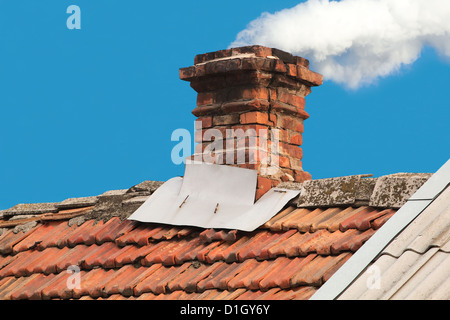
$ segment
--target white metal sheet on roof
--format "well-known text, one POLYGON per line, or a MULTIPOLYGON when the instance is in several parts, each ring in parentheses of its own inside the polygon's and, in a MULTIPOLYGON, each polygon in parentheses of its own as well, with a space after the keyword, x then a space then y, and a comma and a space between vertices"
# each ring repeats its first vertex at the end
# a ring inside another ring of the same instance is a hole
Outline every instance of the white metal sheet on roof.
POLYGON ((178 177, 170 179, 154 192, 144 204, 129 217, 129 219, 144 222, 160 223, 176 225, 196 226, 206 228, 215 228, 234 229, 246 231, 252 231, 266 222, 282 209, 287 202, 299 194, 299 190, 291 190, 276 188, 270 190, 255 203, 254 202, 257 175, 256 171, 228 166, 208 164, 186 163, 186 169, 184 178, 178 177))
MULTIPOLYGON (((442 207, 437 205, 431 206, 429 210, 424 210, 432 203, 448 203, 447 194, 443 191, 450 182, 450 159, 425 183, 391 219, 387 222, 310 298, 315 300, 343 298, 350 298, 355 299, 360 298, 367 299, 375 297, 374 291, 370 291, 366 281, 371 280, 384 269, 370 268, 375 258, 376 263, 391 260, 398 265, 401 261, 405 261, 404 252, 408 255, 414 251, 421 263, 426 264, 427 256, 439 252, 439 256, 447 254, 450 247, 448 236, 448 227, 446 222, 450 213, 447 206, 442 207), (408 230, 407 226, 418 217, 428 222, 421 226, 412 226, 415 230, 408 230), (428 214, 439 216, 440 224, 433 223, 427 218, 428 214), (384 249, 394 240, 389 254, 382 254, 384 249), (420 232, 419 228, 429 226, 420 232), (434 246, 439 246, 438 251, 434 246), (440 210, 437 214, 434 210, 440 210), (359 292, 352 295, 351 292, 359 292)), ((444 272, 440 276, 440 284, 427 298, 445 295, 450 292, 450 287, 443 288, 444 283, 448 283, 449 274, 444 272)), ((387 267, 387 272, 395 272, 395 268, 387 267)), ((376 298, 387 298, 379 294, 376 298)), ((408 266, 410 262, 405 262, 404 266, 408 266)), ((414 292, 410 291, 411 298, 414 292)), ((385 273, 384 279, 388 278, 385 273)), ((406 267, 405 271, 411 269, 406 267)), ((414 273, 410 276, 414 278, 414 273)), ((399 275, 404 274, 400 271, 399 275)))
POLYGON ((338 299, 344 300, 385 300, 408 299, 450 299, 450 291, 448 286, 450 277, 450 254, 442 252, 437 248, 432 248, 424 254, 420 254, 413 251, 406 251, 398 258, 387 255, 380 256, 375 263, 370 266, 338 299))
POLYGON ((388 254, 395 257, 399 257, 405 250, 412 250, 422 254, 431 246, 439 246, 448 241, 448 239, 450 228, 450 188, 446 188, 441 195, 426 208, 415 220, 410 223, 406 229, 402 232, 383 250, 382 254, 388 254))
POLYGON ((450 188, 447 187, 422 213, 399 234, 381 253, 379 257, 359 276, 357 280, 348 287, 338 299, 450 299, 450 253, 446 249, 450 244, 450 188), (369 285, 371 280, 377 278, 379 282, 379 287, 369 285))

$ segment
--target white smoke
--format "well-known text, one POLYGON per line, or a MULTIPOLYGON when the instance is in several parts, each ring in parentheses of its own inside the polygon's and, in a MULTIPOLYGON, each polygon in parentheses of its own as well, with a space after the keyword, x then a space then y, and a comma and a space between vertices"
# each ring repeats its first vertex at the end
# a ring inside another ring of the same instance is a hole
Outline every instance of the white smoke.
POLYGON ((324 80, 332 80, 351 88, 357 88, 365 84, 369 84, 378 78, 387 76, 418 59, 424 46, 432 46, 443 56, 450 56, 450 0, 344 0, 340 1, 316 0, 309 0, 294 7, 271 14, 266 12, 248 25, 246 29, 240 32, 230 47, 234 47, 255 44, 278 48, 309 59, 314 70, 324 75, 324 80))

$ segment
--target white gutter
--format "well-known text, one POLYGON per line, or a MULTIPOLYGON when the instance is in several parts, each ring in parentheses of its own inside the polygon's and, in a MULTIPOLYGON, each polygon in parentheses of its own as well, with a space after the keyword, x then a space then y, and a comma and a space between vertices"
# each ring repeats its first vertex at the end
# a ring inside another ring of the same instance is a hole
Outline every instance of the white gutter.
POLYGON ((334 300, 353 282, 390 242, 424 210, 445 188, 450 182, 450 160, 448 160, 436 173, 432 175, 428 181, 396 212, 358 251, 326 282, 320 288, 310 299, 313 300, 334 300))

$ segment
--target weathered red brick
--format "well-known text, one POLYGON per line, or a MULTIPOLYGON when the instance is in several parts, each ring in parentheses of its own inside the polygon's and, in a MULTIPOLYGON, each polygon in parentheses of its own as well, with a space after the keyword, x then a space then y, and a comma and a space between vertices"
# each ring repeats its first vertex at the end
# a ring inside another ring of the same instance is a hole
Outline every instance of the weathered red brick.
POLYGON ((209 128, 200 130, 196 130, 194 136, 194 140, 196 143, 213 141, 217 138, 218 139, 222 139, 226 137, 227 133, 226 130, 228 129, 225 127, 213 127, 209 128))
POLYGON ((268 100, 269 98, 268 88, 259 87, 245 88, 240 87, 238 88, 233 88, 229 91, 228 98, 230 101, 235 100, 246 100, 259 99, 268 100))
POLYGON ((241 65, 241 69, 247 71, 252 70, 273 72, 275 67, 275 60, 271 59, 257 57, 253 57, 247 58, 248 57, 240 59, 242 63, 241 65))
POLYGON ((213 116, 213 125, 216 126, 227 125, 238 124, 240 119, 240 118, 239 114, 235 113, 230 113, 232 114, 217 115, 213 116))
POLYGON ((266 125, 270 125, 269 118, 269 114, 255 111, 254 112, 250 112, 244 113, 240 115, 240 123, 243 124, 255 124, 257 123, 266 125))
POLYGON ((259 163, 252 164, 246 163, 242 164, 239 164, 237 165, 238 167, 248 169, 260 171, 260 170, 262 166, 262 165, 263 164, 259 163))
POLYGON ((223 50, 219 50, 215 52, 214 53, 214 59, 224 58, 227 57, 231 57, 232 55, 232 49, 227 49, 223 50))
POLYGON ((286 65, 287 67, 287 75, 291 76, 292 77, 296 77, 297 75, 297 68, 295 64, 288 64, 286 65))
POLYGON ((285 63, 282 62, 284 61, 278 60, 274 60, 276 61, 274 67, 274 71, 276 72, 285 73, 287 70, 285 63))
POLYGON ((216 94, 213 92, 201 92, 203 93, 198 93, 197 98, 197 106, 206 105, 212 104, 216 102, 216 94))
POLYGON ((276 115, 271 113, 270 115, 269 113, 269 121, 271 122, 270 124, 271 126, 275 126, 277 122, 277 117, 276 115))
POLYGON ((306 119, 309 118, 309 115, 305 110, 289 104, 283 103, 279 101, 271 101, 270 104, 272 106, 272 110, 278 112, 294 115, 294 116, 302 119, 306 119))
POLYGON ((223 112, 228 113, 239 112, 250 111, 254 110, 265 111, 269 109, 269 103, 267 100, 253 99, 254 100, 246 101, 241 101, 225 103, 222 106, 222 108, 223 112))
POLYGON ((272 187, 272 179, 271 179, 264 177, 258 176, 257 181, 257 187, 258 189, 262 189, 266 191, 270 190, 272 187))
POLYGON ((302 134, 296 133, 295 133, 291 135, 289 140, 288 142, 295 145, 302 145, 303 139, 303 138, 302 134))
POLYGON ((251 46, 246 46, 242 47, 232 48, 232 55, 237 55, 242 54, 253 53, 258 57, 264 57, 271 56, 272 54, 272 49, 264 46, 257 45, 253 45, 251 46))
POLYGON ((259 200, 267 191, 262 189, 256 189, 255 197, 255 201, 259 200))
POLYGON ((301 148, 297 146, 282 142, 279 142, 279 149, 281 154, 284 155, 291 157, 297 158, 298 159, 302 159, 303 155, 303 152, 301 148))
POLYGON ((303 120, 298 118, 287 115, 278 115, 277 122, 277 126, 286 129, 292 130, 297 132, 302 133, 304 129, 303 126, 303 120))
POLYGON ((310 86, 318 86, 322 84, 323 82, 323 76, 310 70, 305 67, 298 65, 297 68, 297 77, 298 79, 303 81, 310 86))
POLYGON ((193 66, 190 67, 182 68, 179 69, 179 76, 181 80, 188 80, 196 76, 195 67, 193 66))
POLYGON ((215 58, 215 52, 207 52, 209 53, 200 54, 196 55, 194 59, 194 63, 196 64, 205 62, 211 60, 215 58))
MULTIPOLYGON (((263 125, 257 124, 249 124, 245 125, 238 125, 232 126, 232 133, 235 135, 242 132, 236 130, 243 130, 244 134, 248 136, 253 136, 260 137, 258 136, 267 137, 268 135, 268 127, 263 125)), ((229 135, 227 132, 227 137, 228 139, 229 135)))
POLYGON ((303 171, 294 170, 295 175, 294 178, 296 182, 303 182, 309 180, 313 179, 312 178, 311 174, 307 172, 303 171))
POLYGON ((278 137, 279 141, 290 143, 290 136, 288 130, 282 129, 281 128, 276 130, 278 130, 278 137))
POLYGON ((294 170, 303 171, 302 163, 301 159, 296 158, 292 157, 290 159, 290 169, 294 170))
POLYGON ((272 88, 270 88, 269 91, 269 100, 277 100, 277 90, 272 88))
POLYGON ((295 63, 295 61, 294 56, 290 53, 279 49, 273 48, 272 51, 272 55, 277 57, 286 63, 295 63))
POLYGON ((210 115, 219 113, 220 111, 220 105, 218 104, 211 104, 213 105, 209 105, 197 106, 192 112, 192 114, 198 117, 210 115))
MULTIPOLYGON (((264 151, 262 151, 258 148, 251 148, 245 147, 247 148, 238 148, 229 150, 227 149, 222 149, 214 150, 215 156, 217 160, 218 164, 230 164, 245 165, 249 164, 250 165, 254 165, 261 164, 262 159, 267 158, 267 153, 264 151)), ((206 149, 206 153, 210 150, 206 149)))
POLYGON ((284 168, 280 170, 282 170, 283 174, 280 179, 284 182, 290 181, 294 181, 294 171, 286 168, 284 168))
POLYGON ((200 125, 202 129, 203 128, 208 128, 212 127, 213 123, 212 122, 212 116, 207 116, 205 117, 200 117, 196 119, 196 123, 197 122, 199 123, 195 125, 197 129, 200 125))
POLYGON ((309 60, 302 57, 296 56, 294 56, 295 64, 304 66, 305 68, 309 68, 309 60))
POLYGON ((297 77, 294 78, 289 76, 286 74, 278 73, 274 73, 271 84, 272 87, 281 87, 291 89, 293 90, 300 91, 305 84, 299 81, 297 77))
POLYGON ((279 155, 278 157, 279 165, 280 167, 289 168, 290 168, 290 161, 289 157, 287 157, 279 155))
POLYGON ((304 109, 305 107, 305 99, 302 97, 290 93, 286 90, 280 89, 278 91, 278 100, 284 103, 292 105, 298 108, 304 109))

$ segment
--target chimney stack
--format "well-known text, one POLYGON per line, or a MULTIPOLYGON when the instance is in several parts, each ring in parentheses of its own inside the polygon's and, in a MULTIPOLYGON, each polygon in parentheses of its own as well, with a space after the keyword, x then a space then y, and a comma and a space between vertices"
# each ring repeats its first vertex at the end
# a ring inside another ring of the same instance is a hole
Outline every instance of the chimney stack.
POLYGON ((311 175, 303 170, 302 161, 303 153, 301 147, 302 143, 303 121, 309 117, 305 109, 305 98, 311 91, 311 87, 321 85, 323 77, 319 74, 309 70, 309 61, 305 59, 277 49, 260 46, 248 46, 196 55, 193 66, 180 69, 180 79, 190 82, 191 87, 198 93, 197 106, 192 112, 197 117, 195 137, 197 144, 195 152, 191 159, 212 163, 229 165, 258 170, 258 182, 255 199, 259 199, 264 193, 282 181, 292 181, 301 182, 311 179, 311 175))

